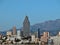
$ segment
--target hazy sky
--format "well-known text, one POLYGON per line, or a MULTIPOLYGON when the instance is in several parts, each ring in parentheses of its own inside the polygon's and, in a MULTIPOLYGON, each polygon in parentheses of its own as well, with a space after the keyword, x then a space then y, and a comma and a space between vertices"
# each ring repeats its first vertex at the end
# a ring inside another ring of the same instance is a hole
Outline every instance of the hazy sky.
POLYGON ((43 21, 51 20, 60 19, 60 0, 0 0, 0 31, 3 30, 8 30, 14 26, 16 26, 18 28, 22 27, 23 21, 26 15, 28 16, 31 23, 31 25, 38 23, 45 22, 43 21))

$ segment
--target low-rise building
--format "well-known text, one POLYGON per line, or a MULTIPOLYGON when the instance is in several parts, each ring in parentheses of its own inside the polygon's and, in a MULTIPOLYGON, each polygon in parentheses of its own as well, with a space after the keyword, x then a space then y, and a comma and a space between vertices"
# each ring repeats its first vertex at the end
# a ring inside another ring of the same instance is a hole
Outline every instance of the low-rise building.
POLYGON ((7 34, 5 35, 10 36, 12 35, 12 32, 11 31, 7 31, 7 34))

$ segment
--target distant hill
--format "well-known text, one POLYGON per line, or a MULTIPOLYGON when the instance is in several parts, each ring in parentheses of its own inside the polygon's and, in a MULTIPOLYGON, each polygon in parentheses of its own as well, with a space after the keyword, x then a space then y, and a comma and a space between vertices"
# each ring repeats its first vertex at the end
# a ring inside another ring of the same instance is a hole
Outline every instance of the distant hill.
MULTIPOLYGON (((38 28, 40 28, 40 32, 43 33, 45 31, 50 32, 50 35, 57 35, 57 34, 60 30, 60 19, 55 19, 57 20, 52 20, 46 21, 42 23, 38 23, 34 25, 31 26, 31 31, 32 33, 38 30, 38 28)), ((1 33, 5 34, 6 32, 7 31, 3 32, 0 32, 1 33)), ((12 30, 11 29, 11 31, 12 31, 12 30)))
POLYGON ((60 30, 60 19, 56 19, 58 20, 54 20, 46 21, 42 23, 38 23, 32 26, 31 27, 31 31, 33 32, 38 30, 39 27, 40 29, 40 31, 41 33, 45 31, 49 31, 50 33, 50 35, 56 35, 60 30))

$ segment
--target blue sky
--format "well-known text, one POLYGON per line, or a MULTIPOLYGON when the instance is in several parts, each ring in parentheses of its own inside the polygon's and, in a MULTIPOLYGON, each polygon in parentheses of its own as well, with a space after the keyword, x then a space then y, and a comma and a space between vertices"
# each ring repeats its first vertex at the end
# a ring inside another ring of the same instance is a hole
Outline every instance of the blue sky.
POLYGON ((60 0, 0 0, 0 31, 8 30, 12 28, 14 26, 16 26, 18 28, 22 27, 23 23, 23 21, 26 15, 28 16, 30 21, 31 25, 38 23, 39 23, 50 20, 60 19, 60 0))

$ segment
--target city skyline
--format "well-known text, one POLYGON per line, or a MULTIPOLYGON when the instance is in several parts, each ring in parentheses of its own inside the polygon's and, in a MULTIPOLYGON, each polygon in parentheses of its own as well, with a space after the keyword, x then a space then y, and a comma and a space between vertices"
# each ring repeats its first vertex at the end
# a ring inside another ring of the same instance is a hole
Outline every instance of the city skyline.
POLYGON ((19 0, 0 0, 0 31, 9 30, 10 29, 14 26, 16 26, 18 28, 22 27, 23 23, 22 23, 24 19, 25 16, 27 15, 28 16, 31 23, 31 25, 33 25, 37 23, 40 23, 45 21, 50 20, 60 19, 60 2, 59 4, 60 0, 55 0, 51 1, 53 0, 47 1, 49 0, 45 0, 41 1, 43 0, 37 0, 39 1, 33 0, 34 1, 30 0, 21 0, 23 1, 19 0))

